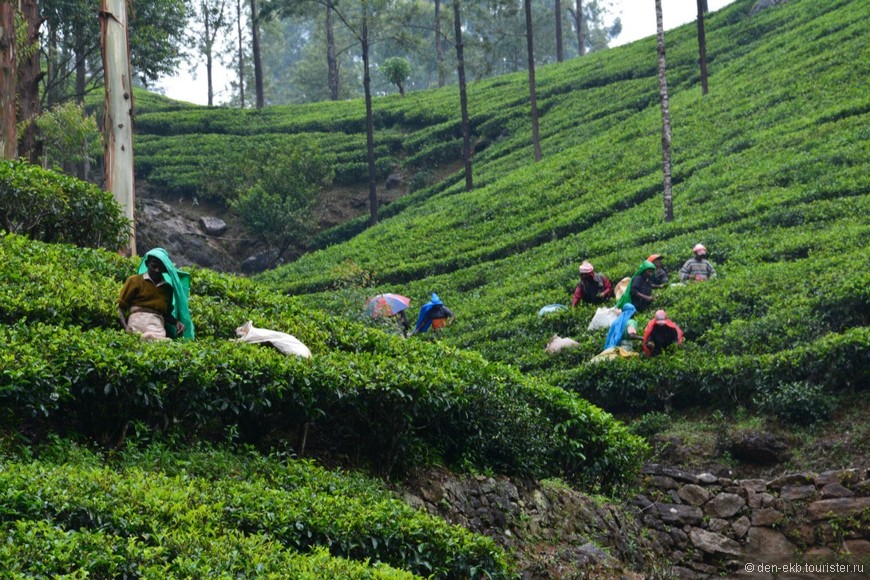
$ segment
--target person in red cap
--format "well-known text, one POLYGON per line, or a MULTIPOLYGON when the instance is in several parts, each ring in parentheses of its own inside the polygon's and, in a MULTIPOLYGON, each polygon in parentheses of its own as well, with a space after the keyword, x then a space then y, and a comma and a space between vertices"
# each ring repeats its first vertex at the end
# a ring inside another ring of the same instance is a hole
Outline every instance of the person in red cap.
POLYGON ((665 310, 657 310, 653 318, 646 326, 643 337, 643 349, 648 357, 657 356, 664 350, 674 344, 681 344, 683 341, 683 331, 672 321, 668 319, 665 310))
POLYGON ((595 273, 594 268, 588 261, 584 261, 579 268, 580 278, 572 298, 571 305, 574 308, 580 301, 593 304, 605 302, 612 294, 612 285, 610 280, 606 275, 595 273))
POLYGON ((694 245, 693 252, 694 256, 685 262, 679 273, 681 282, 694 281, 702 281, 707 280, 716 276, 715 270, 710 262, 706 258, 707 252, 705 247, 701 243, 694 245))
POLYGON ((656 269, 651 279, 652 287, 653 289, 664 288, 668 284, 668 274, 663 265, 663 257, 659 254, 651 254, 646 260, 655 265, 656 269))

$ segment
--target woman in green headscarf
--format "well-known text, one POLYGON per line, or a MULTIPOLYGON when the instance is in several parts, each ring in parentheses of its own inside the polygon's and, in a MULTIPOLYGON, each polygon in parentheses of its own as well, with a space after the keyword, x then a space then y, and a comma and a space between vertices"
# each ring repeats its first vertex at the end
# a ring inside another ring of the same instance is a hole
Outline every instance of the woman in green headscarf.
POLYGON ((144 255, 136 274, 126 280, 118 298, 118 314, 122 327, 127 331, 141 334, 143 339, 158 340, 167 340, 172 337, 194 338, 194 329, 188 306, 188 298, 190 286, 190 274, 177 270, 165 250, 161 248, 155 248, 144 255))
POLYGON ((630 302, 639 311, 643 310, 652 303, 653 299, 652 292, 652 277, 655 273, 656 267, 652 262, 644 261, 632 277, 625 291, 615 306, 621 309, 630 302))

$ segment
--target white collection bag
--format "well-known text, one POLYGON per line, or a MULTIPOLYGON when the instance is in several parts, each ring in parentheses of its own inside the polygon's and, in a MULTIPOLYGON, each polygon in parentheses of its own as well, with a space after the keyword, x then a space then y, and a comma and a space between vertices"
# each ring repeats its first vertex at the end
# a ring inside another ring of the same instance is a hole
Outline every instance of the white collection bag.
POLYGON ((602 307, 597 309, 588 327, 589 332, 599 329, 608 329, 621 313, 621 309, 615 307, 607 308, 602 307))
POLYGON ((292 335, 283 332, 258 328, 253 326, 252 321, 249 320, 243 325, 237 328, 236 332, 239 342, 258 343, 269 343, 285 355, 293 355, 305 358, 311 358, 311 353, 309 348, 292 335))

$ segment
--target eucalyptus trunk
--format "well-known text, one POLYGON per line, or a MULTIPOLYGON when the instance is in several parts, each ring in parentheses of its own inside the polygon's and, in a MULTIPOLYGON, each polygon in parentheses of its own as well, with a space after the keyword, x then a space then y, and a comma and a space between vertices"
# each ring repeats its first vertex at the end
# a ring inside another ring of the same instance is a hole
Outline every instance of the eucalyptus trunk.
POLYGON ((0 131, 0 153, 3 159, 15 159, 17 155, 16 110, 17 59, 15 25, 15 5, 7 0, 0 0, 0 120, 2 124, 0 131))
POLYGON ((254 67, 255 87, 255 100, 257 109, 262 109, 264 106, 264 95, 263 72, 260 43, 259 24, 259 13, 257 0, 250 0, 251 10, 252 42, 252 54, 254 67))
POLYGON ((446 74, 444 60, 444 52, 441 34, 440 19, 440 0, 434 0, 434 29, 435 43, 438 72, 438 88, 445 86, 446 82, 446 74))
POLYGON ((704 14, 706 10, 706 0, 697 0, 697 6, 698 10, 697 21, 700 71, 702 95, 708 94, 708 77, 706 53, 706 45, 704 19, 704 14))
POLYGON ((556 53, 557 62, 563 62, 564 58, 562 26, 562 13, 561 0, 554 0, 555 24, 555 31, 556 53))
POLYGON ((457 69, 459 85, 461 113, 461 128, 463 136, 463 155, 465 170, 466 191, 471 191, 473 187, 472 168, 472 153, 466 89, 466 80, 464 64, 461 18, 461 9, 460 0, 453 0, 455 43, 457 58, 457 69))
POLYGON ((331 101, 339 101, 339 87, 340 79, 337 59, 335 49, 333 13, 334 9, 331 2, 327 2, 326 8, 325 25, 327 48, 328 86, 331 101))
POLYGON ((661 0, 655 0, 657 25, 658 76, 661 100, 662 120, 663 189, 664 209, 664 219, 666 223, 673 220, 672 182, 671 177, 672 172, 671 161, 671 134, 668 90, 666 76, 666 62, 663 23, 661 0))
POLYGON ((538 115, 536 100, 535 67, 533 44, 533 30, 531 4, 531 0, 524 0, 524 8, 526 24, 527 55, 528 57, 528 72, 531 115, 532 135, 535 161, 540 161, 542 156, 539 136, 538 115))
POLYGON ((374 148, 374 137, 370 71, 368 28, 368 5, 367 0, 363 0, 363 9, 361 42, 364 72, 364 85, 366 116, 366 137, 369 186, 370 225, 375 225, 377 221, 378 202, 377 195, 374 148))
POLYGON ((113 194, 131 225, 131 233, 128 247, 122 250, 129 255, 136 255, 134 206, 135 200, 133 170, 133 99, 126 5, 126 0, 102 0, 101 19, 101 43, 105 80, 104 149, 106 189, 113 194))
MULTIPOLYGON (((18 115, 19 123, 23 123, 23 130, 20 139, 19 156, 25 157, 33 164, 38 164, 41 153, 37 138, 37 128, 34 120, 41 114, 41 104, 39 90, 41 82, 45 74, 40 65, 40 54, 38 50, 34 50, 26 60, 19 62, 17 91, 18 99, 18 115)), ((38 0, 22 0, 19 6, 27 23, 26 42, 28 46, 38 44, 40 39, 39 29, 41 24, 38 0)))
POLYGON ((578 45, 578 56, 584 56, 586 51, 585 46, 584 15, 583 17, 583 5, 582 0, 575 0, 575 23, 578 45))
POLYGON ((237 23, 238 45, 238 63, 239 85, 240 108, 245 108, 245 78, 244 55, 243 41, 242 20, 242 5, 241 0, 237 0, 237 23))

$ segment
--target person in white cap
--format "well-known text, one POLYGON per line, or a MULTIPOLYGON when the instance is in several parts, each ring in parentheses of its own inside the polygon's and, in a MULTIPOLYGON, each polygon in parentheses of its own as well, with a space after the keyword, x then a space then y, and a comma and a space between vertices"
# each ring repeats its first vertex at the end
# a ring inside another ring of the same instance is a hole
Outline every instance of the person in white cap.
POLYGON ((707 260, 707 252, 705 246, 699 243, 694 246, 693 251, 693 257, 686 261, 680 270, 679 275, 682 282, 707 280, 716 276, 715 270, 711 263, 707 260))
POLYGON ((580 302, 596 304, 605 302, 612 294, 612 285, 610 280, 605 274, 595 273, 594 268, 588 261, 584 261, 579 268, 580 278, 572 298, 571 306, 574 307, 580 302))

